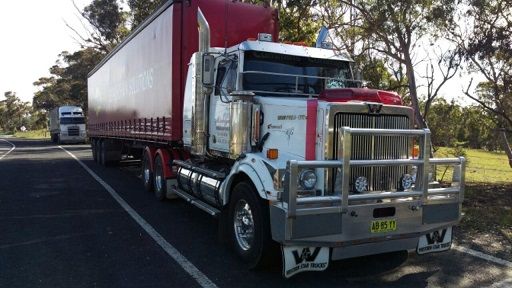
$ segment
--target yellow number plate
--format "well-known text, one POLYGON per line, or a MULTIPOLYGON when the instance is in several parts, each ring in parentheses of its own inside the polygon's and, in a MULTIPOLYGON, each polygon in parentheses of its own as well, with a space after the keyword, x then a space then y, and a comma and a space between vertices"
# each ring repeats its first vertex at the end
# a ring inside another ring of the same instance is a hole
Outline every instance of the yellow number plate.
POLYGON ((378 233, 395 231, 397 228, 396 220, 392 219, 393 220, 382 220, 372 221, 371 224, 370 229, 372 233, 378 233))

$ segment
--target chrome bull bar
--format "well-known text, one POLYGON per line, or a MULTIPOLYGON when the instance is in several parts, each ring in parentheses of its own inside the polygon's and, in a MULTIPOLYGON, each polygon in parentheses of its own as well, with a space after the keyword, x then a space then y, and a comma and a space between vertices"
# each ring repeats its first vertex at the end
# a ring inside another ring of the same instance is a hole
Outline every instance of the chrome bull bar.
MULTIPOLYGON (((464 196, 465 157, 451 158, 430 158, 430 129, 417 130, 401 129, 373 129, 342 127, 343 145, 342 160, 303 161, 291 160, 287 164, 285 183, 285 189, 282 200, 286 216, 287 227, 291 227, 292 223, 297 216, 337 213, 344 214, 348 212, 351 201, 378 200, 404 198, 419 198, 421 205, 427 204, 432 201, 431 196, 448 195, 458 195, 451 202, 463 203, 464 196), (350 166, 396 166, 399 165, 418 165, 418 173, 416 177, 416 184, 411 191, 403 192, 391 192, 387 191, 374 193, 350 195, 350 166), (351 160, 351 137, 358 134, 384 136, 404 136, 420 138, 420 154, 418 159, 357 160, 351 160), (341 195, 321 196, 298 198, 298 176, 302 168, 332 168, 341 169, 342 180, 341 195), (441 188, 429 188, 429 169, 430 164, 453 166, 454 170, 451 187, 441 188), (320 207, 310 207, 315 205, 320 207)), ((291 240, 292 235, 287 233, 286 240, 291 240)))

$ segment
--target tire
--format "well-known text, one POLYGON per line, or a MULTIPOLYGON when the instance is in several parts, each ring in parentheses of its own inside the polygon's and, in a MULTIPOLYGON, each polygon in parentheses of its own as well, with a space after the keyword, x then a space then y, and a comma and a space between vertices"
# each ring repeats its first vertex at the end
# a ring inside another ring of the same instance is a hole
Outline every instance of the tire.
POLYGON ((101 164, 101 142, 103 142, 99 139, 95 140, 95 149, 96 157, 95 159, 96 163, 101 164))
POLYGON ((260 268, 271 264, 279 254, 277 243, 271 239, 269 212, 269 206, 260 198, 252 184, 245 182, 239 182, 233 189, 229 207, 228 226, 230 233, 231 242, 236 253, 247 265, 251 269, 260 268), (252 226, 252 234, 250 231, 252 226))
POLYGON ((159 154, 155 159, 154 166, 154 193, 157 199, 163 202, 166 198, 166 194, 167 190, 166 181, 164 174, 164 170, 162 158, 159 154))
POLYGON ((107 166, 106 151, 107 153, 106 146, 106 141, 100 140, 102 141, 98 141, 97 145, 99 149, 98 148, 97 154, 98 152, 98 163, 104 166, 107 166))
POLYGON ((151 157, 150 154, 149 156, 146 150, 143 154, 141 167, 141 171, 142 179, 144 187, 147 192, 153 192, 154 185, 153 172, 151 169, 150 161, 151 157))
POLYGON ((91 143, 91 148, 93 160, 96 162, 98 162, 97 158, 98 158, 97 148, 97 144, 95 139, 93 139, 89 142, 91 143))

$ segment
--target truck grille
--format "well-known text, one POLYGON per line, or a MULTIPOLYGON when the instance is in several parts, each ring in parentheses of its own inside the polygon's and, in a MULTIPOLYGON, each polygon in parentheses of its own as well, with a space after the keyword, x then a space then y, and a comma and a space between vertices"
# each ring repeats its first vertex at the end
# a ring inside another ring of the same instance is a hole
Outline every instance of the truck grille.
MULTIPOLYGON (((371 160, 394 159, 405 159, 409 158, 410 148, 410 138, 403 136, 381 136, 353 135, 351 144, 352 150, 352 160, 371 160)), ((342 127, 347 126, 353 128, 397 129, 410 129, 408 116, 402 115, 377 115, 363 114, 337 113, 334 118, 334 142, 333 158, 337 160, 338 148, 342 147, 338 141, 342 127)), ((398 189, 401 176, 408 171, 406 166, 394 166, 390 167, 352 167, 350 177, 351 181, 350 186, 353 190, 353 183, 357 177, 363 176, 368 179, 368 191, 392 191, 398 189)))
POLYGON ((78 127, 68 127, 68 136, 79 136, 79 134, 80 132, 78 127))

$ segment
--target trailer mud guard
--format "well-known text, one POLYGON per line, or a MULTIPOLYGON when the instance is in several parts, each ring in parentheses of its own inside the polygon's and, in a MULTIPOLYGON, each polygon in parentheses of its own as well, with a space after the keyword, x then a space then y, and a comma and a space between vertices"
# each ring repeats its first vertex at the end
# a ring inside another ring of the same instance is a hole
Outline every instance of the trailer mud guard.
POLYGON ((164 178, 167 179, 172 178, 176 178, 176 175, 173 173, 171 168, 169 164, 174 158, 169 151, 165 149, 160 148, 158 149, 157 149, 154 157, 153 158, 154 161, 159 154, 162 159, 164 171, 164 178))
POLYGON ((156 155, 155 152, 156 149, 154 147, 146 146, 144 150, 144 152, 143 156, 144 158, 144 154, 148 153, 147 154, 149 157, 150 166, 151 172, 154 172, 154 160, 156 155))

